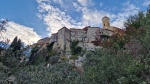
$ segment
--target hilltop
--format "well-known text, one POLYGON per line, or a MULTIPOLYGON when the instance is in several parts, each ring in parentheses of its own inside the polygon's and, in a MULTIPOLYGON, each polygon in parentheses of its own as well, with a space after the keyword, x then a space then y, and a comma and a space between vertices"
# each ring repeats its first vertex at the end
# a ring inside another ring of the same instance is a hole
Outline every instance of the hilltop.
POLYGON ((33 46, 28 46, 24 48, 21 43, 21 41, 19 38, 15 37, 9 48, 5 49, 2 48, 0 52, 0 74, 1 80, 0 78, 0 83, 4 84, 9 83, 14 83, 29 84, 36 83, 42 84, 42 83, 46 84, 50 83, 55 84, 100 84, 98 83, 107 84, 121 84, 119 83, 128 84, 150 84, 150 71, 149 73, 150 67, 150 43, 149 45, 150 37, 150 8, 148 8, 147 12, 140 12, 137 14, 128 18, 125 24, 125 30, 120 29, 115 27, 111 27, 109 22, 109 18, 105 17, 102 19, 103 23, 103 28, 95 27, 91 27, 89 26, 82 29, 69 29, 65 27, 61 28, 56 34, 54 34, 49 38, 45 38, 40 40, 33 46), (99 48, 96 47, 99 46, 99 48), (82 44, 87 44, 85 45, 82 44))

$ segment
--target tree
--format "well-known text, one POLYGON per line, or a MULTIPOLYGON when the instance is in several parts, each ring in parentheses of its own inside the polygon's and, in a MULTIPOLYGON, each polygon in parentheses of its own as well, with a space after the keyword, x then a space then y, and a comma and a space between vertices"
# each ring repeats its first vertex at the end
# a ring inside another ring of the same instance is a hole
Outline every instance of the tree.
POLYGON ((19 51, 17 50, 21 50, 22 45, 23 47, 21 40, 16 37, 18 36, 16 36, 10 46, 10 47, 13 51, 14 52, 19 51))
POLYGON ((139 12, 139 13, 133 16, 130 16, 127 20, 127 22, 125 22, 125 27, 129 27, 130 26, 136 28, 136 29, 142 27, 140 26, 144 26, 144 24, 146 21, 145 20, 145 16, 143 12, 139 12))
POLYGON ((150 54, 150 43, 149 45, 150 37, 150 23, 149 25, 150 21, 150 4, 149 7, 147 10, 146 16, 145 17, 146 21, 145 26, 146 28, 145 29, 146 31, 144 37, 142 38, 142 42, 144 46, 148 51, 150 54))
POLYGON ((3 64, 9 67, 15 68, 19 66, 20 57, 21 57, 23 53, 21 49, 22 47, 22 43, 20 39, 19 38, 19 41, 17 37, 15 37, 9 48, 6 50, 5 55, 3 58, 2 63, 3 61, 3 64))

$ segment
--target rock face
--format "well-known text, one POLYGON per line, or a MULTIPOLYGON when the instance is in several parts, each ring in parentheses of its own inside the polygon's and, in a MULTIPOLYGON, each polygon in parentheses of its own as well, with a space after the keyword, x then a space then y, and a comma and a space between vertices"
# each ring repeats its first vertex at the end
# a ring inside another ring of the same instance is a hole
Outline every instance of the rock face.
POLYGON ((48 56, 48 52, 46 47, 44 48, 40 48, 37 50, 38 51, 32 54, 31 55, 29 59, 29 64, 38 64, 45 61, 47 56, 48 56))
POLYGON ((33 47, 38 46, 42 47, 45 46, 50 43, 50 38, 49 37, 45 37, 45 38, 38 40, 37 43, 36 43, 30 46, 33 47))
POLYGON ((49 43, 50 39, 51 38, 48 37, 41 39, 37 41, 37 44, 42 44, 49 43))

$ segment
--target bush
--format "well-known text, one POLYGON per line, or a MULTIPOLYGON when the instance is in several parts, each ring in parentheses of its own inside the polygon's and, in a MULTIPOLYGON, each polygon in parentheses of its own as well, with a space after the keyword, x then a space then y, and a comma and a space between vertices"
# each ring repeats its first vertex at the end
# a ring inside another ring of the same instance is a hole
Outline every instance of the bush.
POLYGON ((125 53, 121 50, 117 53, 112 53, 107 49, 100 49, 102 50, 97 50, 94 52, 89 52, 87 55, 86 62, 85 60, 84 67, 84 73, 82 77, 80 78, 85 78, 81 81, 87 84, 96 84, 100 83, 104 84, 102 83, 107 84, 107 83, 114 84, 123 83, 127 84, 134 83, 141 83, 146 80, 144 76, 143 77, 141 71, 143 71, 145 66, 144 64, 138 63, 138 61, 129 55, 125 53), (86 81, 83 81, 84 80, 86 81), (88 81, 89 80, 91 81, 88 81))
POLYGON ((6 74, 8 74, 8 70, 9 70, 6 66, 2 65, 4 64, 0 62, 0 84, 7 84, 7 79, 8 75, 6 74))
POLYGON ((17 83, 22 84, 28 84, 26 83, 31 84, 35 83, 40 84, 73 84, 76 78, 76 77, 80 75, 77 71, 75 71, 74 67, 66 63, 59 63, 61 64, 57 64, 53 66, 47 68, 47 67, 43 65, 45 64, 41 64, 37 66, 29 65, 31 66, 21 68, 16 74, 17 74, 17 83))

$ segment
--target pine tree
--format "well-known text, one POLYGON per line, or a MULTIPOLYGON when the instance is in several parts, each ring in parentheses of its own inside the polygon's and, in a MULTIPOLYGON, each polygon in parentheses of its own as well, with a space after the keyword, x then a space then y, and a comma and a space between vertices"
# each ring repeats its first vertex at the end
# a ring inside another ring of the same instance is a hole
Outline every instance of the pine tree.
POLYGON ((21 49, 22 45, 22 43, 20 39, 18 40, 17 36, 16 36, 10 46, 10 48, 14 51, 12 52, 16 52, 16 51, 21 49))

